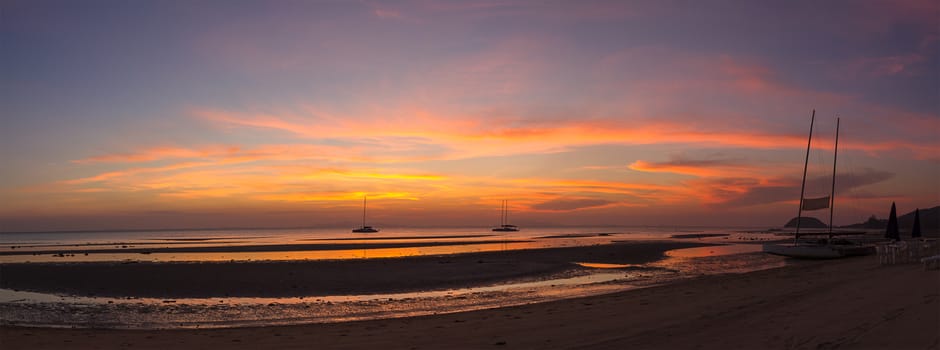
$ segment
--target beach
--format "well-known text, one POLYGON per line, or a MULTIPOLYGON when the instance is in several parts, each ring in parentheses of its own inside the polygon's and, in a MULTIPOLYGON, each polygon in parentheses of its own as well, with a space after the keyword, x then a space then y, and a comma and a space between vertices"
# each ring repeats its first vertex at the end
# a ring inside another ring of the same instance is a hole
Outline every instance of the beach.
POLYGON ((498 237, 477 228, 457 229, 396 229, 368 235, 352 235, 332 230, 254 230, 101 232, 6 235, 0 251, 0 325, 26 327, 140 329, 223 328, 291 325, 407 317, 505 307, 620 291, 697 275, 700 271, 711 274, 782 266, 782 259, 752 253, 759 245, 729 243, 728 233, 714 238, 673 238, 669 230, 619 231, 576 228, 548 228, 498 237))
POLYGON ((67 349, 723 349, 940 349, 940 85, 940 0, 782 1, 463 0, 152 1, 0 0, 0 45, 3 49, 0 101, 0 350, 67 349))
POLYGON ((226 348, 231 349, 279 348, 402 349, 478 348, 643 349, 706 349, 729 348, 756 349, 937 349, 940 343, 940 272, 924 270, 919 264, 881 266, 875 257, 860 257, 842 260, 798 262, 785 267, 739 274, 703 276, 668 284, 603 295, 502 308, 447 314, 363 321, 289 326, 213 329, 141 330, 75 329, 0 327, 0 347, 7 349, 91 349, 95 348, 176 349, 226 348))
MULTIPOLYGON (((115 297, 189 298, 226 297, 288 297, 386 293, 463 287, 512 280, 531 280, 562 273, 578 267, 571 262, 584 262, 614 264, 642 264, 662 259, 667 250, 708 246, 697 242, 669 242, 651 241, 554 248, 498 251, 445 255, 428 255, 391 258, 327 260, 204 262, 92 262, 20 263, 0 265, 3 277, 0 281, 0 288, 44 292, 54 292, 82 296, 115 297)), ((276 245, 266 249, 283 249, 289 245, 276 245)), ((306 245, 294 245, 292 249, 308 249, 306 245)), ((215 247, 190 248, 210 250, 215 247)), ((225 249, 240 249, 236 246, 225 249)))

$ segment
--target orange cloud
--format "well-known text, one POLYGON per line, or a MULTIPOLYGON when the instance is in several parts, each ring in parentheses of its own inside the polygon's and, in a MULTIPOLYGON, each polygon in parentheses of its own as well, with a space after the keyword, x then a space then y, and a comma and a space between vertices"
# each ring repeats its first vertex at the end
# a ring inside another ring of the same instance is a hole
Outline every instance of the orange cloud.
POLYGON ((647 172, 662 172, 696 176, 699 177, 709 177, 718 176, 724 172, 718 169, 688 165, 657 163, 652 163, 640 160, 639 160, 627 166, 633 170, 647 172))
POLYGON ((608 200, 592 198, 558 198, 532 205, 532 209, 548 211, 568 211, 602 207, 614 204, 614 202, 608 200))
POLYGON ((407 192, 328 192, 324 193, 291 193, 263 194, 252 197, 259 200, 270 201, 297 202, 335 202, 356 203, 365 196, 373 200, 392 199, 415 201, 420 199, 416 194, 407 192))
POLYGON ((319 178, 325 175, 336 175, 333 177, 361 178, 374 179, 407 180, 434 181, 439 181, 448 178, 445 176, 433 174, 396 174, 372 172, 361 172, 337 169, 321 169, 321 170, 304 175, 304 178, 319 178))
POLYGON ((626 127, 615 121, 582 121, 572 120, 555 122, 550 125, 500 127, 504 122, 494 121, 494 127, 485 128, 486 121, 466 122, 453 122, 450 118, 425 119, 415 122, 386 124, 365 120, 355 122, 351 119, 335 125, 324 125, 314 117, 303 122, 289 122, 270 115, 244 115, 214 111, 200 111, 196 114, 215 121, 235 125, 279 130, 307 138, 319 138, 329 134, 332 138, 371 139, 381 140, 390 137, 416 137, 444 145, 456 150, 454 155, 467 156, 479 156, 512 153, 558 151, 565 147, 601 144, 695 143, 762 148, 796 147, 804 136, 790 135, 776 135, 749 131, 727 132, 697 130, 691 126, 670 122, 662 122, 626 127), (482 140, 492 144, 480 144, 482 140))
MULTIPOLYGON (((335 139, 346 139, 357 145, 354 156, 346 155, 353 160, 381 162, 383 157, 366 155, 391 151, 397 145, 403 153, 417 153, 412 157, 389 158, 384 161, 452 159, 534 153, 548 153, 562 151, 575 147, 604 144, 640 145, 647 144, 693 144, 715 147, 736 147, 758 149, 802 148, 805 143, 805 134, 776 134, 772 132, 742 129, 733 131, 711 130, 701 125, 675 122, 652 122, 628 126, 614 120, 568 120, 549 123, 517 123, 513 126, 500 126, 513 123, 509 121, 487 121, 478 117, 454 118, 445 117, 433 118, 426 115, 416 120, 393 122, 385 122, 368 119, 348 119, 332 124, 313 116, 288 116, 298 121, 288 121, 269 114, 247 115, 217 111, 197 111, 198 115, 225 124, 277 130, 308 139, 317 139, 327 135, 335 139), (445 151, 419 156, 421 147, 436 147, 445 151), (495 126, 483 127, 489 123, 495 126)), ((902 141, 842 140, 841 150, 857 150, 874 153, 896 150, 911 150, 919 157, 928 157, 940 148, 937 144, 921 144, 902 141)), ((826 137, 817 136, 816 147, 829 147, 826 137)), ((326 150, 338 153, 351 153, 347 150, 332 148, 326 150)))
POLYGON ((632 170, 646 172, 658 172, 679 174, 700 177, 731 177, 754 176, 757 174, 755 166, 747 166, 734 162, 722 160, 675 160, 667 162, 660 162, 656 163, 639 160, 627 166, 632 170))

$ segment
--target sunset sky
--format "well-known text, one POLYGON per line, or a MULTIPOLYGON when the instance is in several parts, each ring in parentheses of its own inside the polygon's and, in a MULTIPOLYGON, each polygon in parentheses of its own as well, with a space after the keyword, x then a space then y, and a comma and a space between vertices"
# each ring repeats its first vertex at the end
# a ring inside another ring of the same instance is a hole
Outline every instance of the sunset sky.
MULTIPOLYGON (((841 117, 836 192, 836 224, 860 223, 873 213, 884 218, 894 200, 900 213, 940 205, 940 10, 937 0, 867 1, 99 1, 1 1, 0 10, 0 231, 210 227, 346 227, 359 224, 362 196, 369 195, 370 223, 379 226, 496 225, 502 200, 509 200, 511 222, 524 226, 567 225, 727 225, 778 227, 796 215, 811 111, 817 112, 807 183, 807 198, 829 195, 836 117, 841 117)), ((828 212, 811 213, 828 221, 828 212)))

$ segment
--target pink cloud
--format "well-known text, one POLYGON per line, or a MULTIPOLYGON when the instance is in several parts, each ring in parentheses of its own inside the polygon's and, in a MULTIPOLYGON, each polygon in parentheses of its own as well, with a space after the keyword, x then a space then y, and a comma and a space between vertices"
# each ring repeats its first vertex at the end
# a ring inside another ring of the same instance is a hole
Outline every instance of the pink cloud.
POLYGON ((918 65, 926 62, 927 58, 921 54, 915 53, 910 54, 878 57, 866 57, 857 59, 847 64, 844 73, 850 76, 859 75, 869 77, 879 77, 899 75, 904 75, 911 76, 919 73, 918 65))
POLYGON ((373 14, 377 17, 384 19, 399 19, 403 18, 402 14, 398 11, 389 9, 377 8, 373 8, 373 14))
POLYGON ((443 15, 449 15, 448 18, 457 17, 468 17, 472 18, 502 16, 512 16, 518 18, 525 18, 529 20, 544 19, 559 21, 601 20, 610 19, 620 19, 635 15, 639 12, 636 4, 618 1, 604 1, 588 0, 573 2, 549 2, 534 0, 512 1, 450 1, 433 0, 416 2, 415 10, 424 12, 425 16, 443 15))
POLYGON ((933 0, 869 0, 858 4, 858 15, 848 18, 855 24, 855 28, 864 30, 866 35, 873 33, 888 33, 894 26, 903 25, 915 25, 936 30, 937 14, 940 10, 940 3, 933 0))

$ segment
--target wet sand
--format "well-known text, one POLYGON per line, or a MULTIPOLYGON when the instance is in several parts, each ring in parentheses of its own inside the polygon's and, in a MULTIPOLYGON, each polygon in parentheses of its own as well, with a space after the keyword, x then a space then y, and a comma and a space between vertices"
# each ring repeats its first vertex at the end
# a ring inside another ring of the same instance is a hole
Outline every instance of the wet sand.
POLYGON ((705 246, 696 242, 632 242, 617 244, 509 251, 500 251, 437 256, 343 260, 206 262, 195 263, 175 262, 100 263, 88 262, 58 263, 21 263, 0 265, 0 288, 84 296, 175 298, 196 297, 285 297, 388 293, 464 287, 513 280, 534 280, 578 268, 575 262, 622 264, 641 264, 661 259, 667 250, 705 246))
POLYGON ((940 271, 926 271, 918 264, 879 266, 874 256, 841 260, 801 262, 793 266, 738 275, 708 276, 671 284, 605 295, 505 308, 442 315, 329 324, 234 329, 145 331, 0 327, 0 347, 7 349, 88 349, 92 348, 179 349, 201 349, 212 348, 245 349, 273 348, 284 349, 319 348, 356 349, 524 349, 547 348, 580 349, 727 349, 937 349, 940 340, 940 271))

